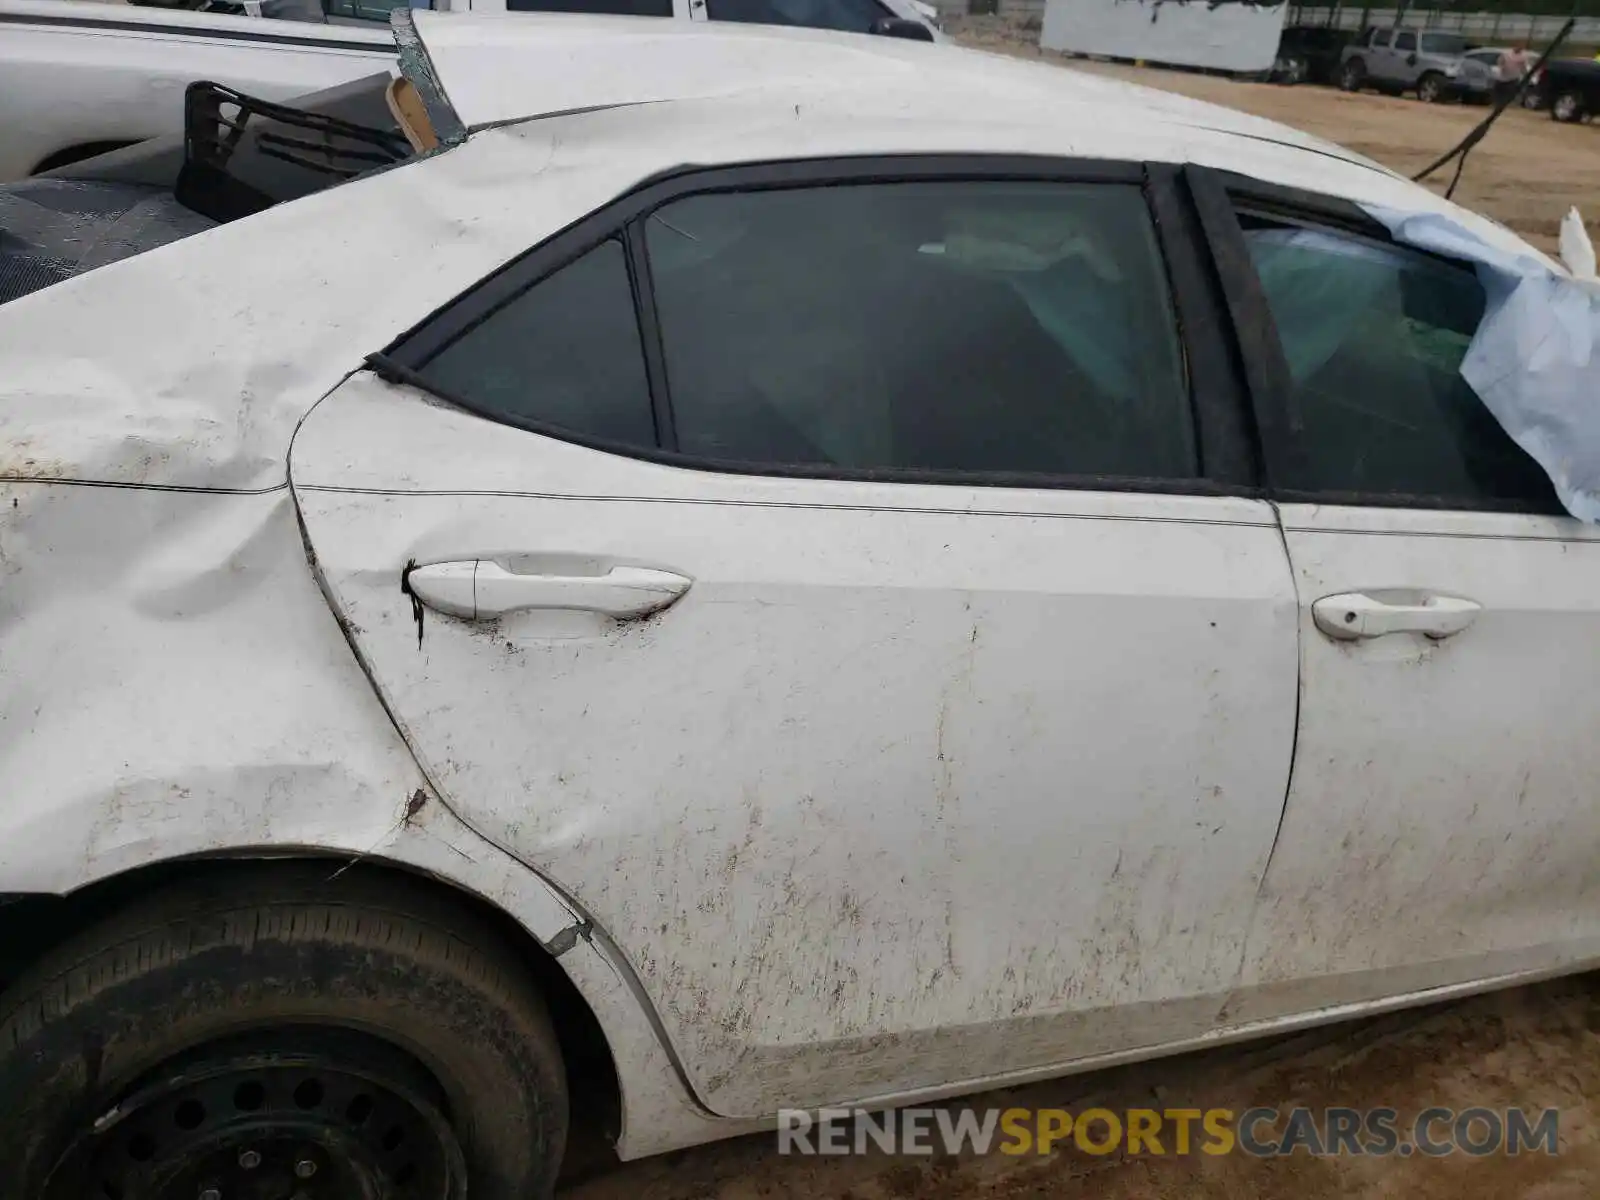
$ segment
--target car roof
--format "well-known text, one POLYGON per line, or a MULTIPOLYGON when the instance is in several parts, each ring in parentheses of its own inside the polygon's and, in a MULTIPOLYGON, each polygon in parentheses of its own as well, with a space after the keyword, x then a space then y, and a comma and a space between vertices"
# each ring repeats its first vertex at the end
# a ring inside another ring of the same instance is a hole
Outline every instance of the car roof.
POLYGON ((1508 229, 1466 212, 1367 158, 1264 118, 1050 62, 1031 62, 959 47, 809 29, 603 16, 505 15, 396 10, 395 24, 413 23, 446 96, 467 129, 523 125, 530 140, 554 139, 566 164, 578 170, 578 157, 638 180, 690 164, 722 165, 791 159, 926 154, 1002 154, 1202 165, 1238 172, 1272 183, 1394 209, 1449 212, 1504 248, 1533 252, 1508 229))
POLYGON ((397 9, 396 20, 414 24, 455 110, 469 128, 583 108, 736 96, 753 103, 767 97, 801 103, 848 91, 863 107, 861 116, 934 121, 956 116, 988 122, 1012 121, 1038 127, 1093 114, 1096 124, 1111 123, 1121 138, 1166 122, 1275 138, 1374 167, 1368 160, 1273 122, 1218 106, 1050 64, 1036 63, 960 47, 823 30, 738 23, 674 22, 622 16, 518 13, 514 16, 397 9))

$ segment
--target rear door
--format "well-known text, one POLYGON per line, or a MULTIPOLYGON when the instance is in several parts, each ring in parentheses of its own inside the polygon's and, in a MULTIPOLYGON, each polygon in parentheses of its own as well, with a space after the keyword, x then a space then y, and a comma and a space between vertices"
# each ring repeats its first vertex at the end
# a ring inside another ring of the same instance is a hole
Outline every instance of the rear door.
POLYGON ((474 827, 554 880, 617 946, 707 1106, 731 1116, 900 1093, 1197 1037, 1210 1031, 1233 980, 1287 784, 1296 682, 1294 591, 1272 509, 1254 497, 1238 391, 1186 214, 1135 165, 937 158, 787 164, 675 177, 565 232, 454 305, 325 399, 295 441, 292 475, 319 571, 375 683, 443 796, 474 827))
POLYGON ((1395 74, 1394 53, 1391 46, 1393 35, 1391 30, 1373 30, 1370 34, 1370 38, 1365 55, 1368 75, 1375 80, 1394 80, 1395 74))
POLYGON ((1387 56, 1388 66, 1386 73, 1388 77, 1408 87, 1416 83, 1421 73, 1418 51, 1418 36, 1415 31, 1395 31, 1393 38, 1393 48, 1387 56))
POLYGON ((1513 443, 1457 372, 1485 303, 1471 268, 1394 245, 1355 211, 1253 188, 1235 194, 1238 238, 1258 275, 1235 286, 1265 296, 1254 325, 1268 331, 1278 413, 1265 418, 1268 460, 1299 594, 1302 659, 1299 728, 1291 789, 1230 1019, 1251 1020, 1571 967, 1600 957, 1600 804, 1600 737, 1600 536, 1563 513, 1543 472, 1513 443))

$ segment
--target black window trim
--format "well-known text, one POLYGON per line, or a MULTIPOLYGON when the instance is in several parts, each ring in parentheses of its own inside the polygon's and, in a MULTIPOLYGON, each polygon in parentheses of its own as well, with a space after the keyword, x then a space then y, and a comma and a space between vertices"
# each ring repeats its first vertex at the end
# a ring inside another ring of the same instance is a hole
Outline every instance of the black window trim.
POLYGON ((586 215, 516 257, 439 308, 365 361, 379 377, 419 389, 483 418, 600 451, 649 462, 732 475, 1165 494, 1257 496, 1261 493, 1235 359, 1194 341, 1196 332, 1228 328, 1219 290, 1207 282, 1204 250, 1172 169, 1148 168, 1141 162, 1025 155, 931 154, 781 160, 726 167, 685 167, 655 176, 596 212, 586 215), (690 195, 865 183, 929 181, 1121 183, 1139 186, 1145 195, 1166 269, 1188 381, 1199 475, 1184 479, 1127 476, 905 468, 844 468, 831 464, 726 460, 682 453, 676 448, 661 342, 642 239, 642 218, 669 202, 690 195), (466 397, 449 394, 422 374, 435 355, 531 287, 609 239, 621 239, 627 254, 660 447, 623 444, 487 408, 466 397))
MULTIPOLYGON (((1397 246, 1387 229, 1350 201, 1209 168, 1189 166, 1183 172, 1195 195, 1244 359, 1264 463, 1265 495, 1282 502, 1373 508, 1505 513, 1515 515, 1560 516, 1559 510, 1530 501, 1494 497, 1290 488, 1273 481, 1304 473, 1303 423, 1293 402, 1289 368, 1278 331, 1248 252, 1238 213, 1342 234, 1388 246, 1397 246)), ((1470 272, 1471 263, 1407 246, 1405 251, 1470 272)))
POLYGON ((1200 218, 1180 167, 1168 164, 1148 164, 1146 194, 1165 265, 1187 369, 1200 473, 1207 479, 1245 495, 1260 495, 1263 476, 1261 459, 1244 369, 1229 320, 1225 298, 1213 267, 1200 218))

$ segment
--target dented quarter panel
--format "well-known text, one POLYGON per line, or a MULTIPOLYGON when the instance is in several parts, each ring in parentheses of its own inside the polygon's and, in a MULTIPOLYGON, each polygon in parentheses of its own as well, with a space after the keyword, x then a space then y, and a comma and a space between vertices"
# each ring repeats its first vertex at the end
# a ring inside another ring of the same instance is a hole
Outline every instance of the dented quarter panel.
MULTIPOLYGON (((427 782, 385 713, 316 584, 286 480, 289 443, 302 415, 371 351, 527 246, 530 219, 561 223, 597 198, 540 178, 545 155, 526 140, 513 161, 477 143, 284 206, 45 289, 0 308, 0 700, 0 759, 10 780, 0 807, 0 891, 65 893, 133 868, 192 855, 318 853, 348 860, 365 855, 426 870, 498 903, 543 941, 580 923, 559 892, 430 801, 427 782)), ((559 960, 598 1014, 622 1077, 624 1153, 645 1152, 713 1137, 720 1130, 692 1101, 637 991, 601 935, 580 941, 559 960)))
MULTIPOLYGON (((433 874, 497 905, 553 947, 584 920, 540 875, 473 832, 439 802, 380 704, 310 571, 292 498, 286 486, 264 494, 200 493, 14 481, 0 485, 0 766, 9 782, 0 811, 0 891, 62 894, 140 866, 190 856, 313 853, 327 857, 330 876, 359 858, 402 864, 433 874)), ((560 963, 594 1009, 612 1049, 623 1094, 622 1153, 646 1153, 721 1135, 721 1129, 692 1102, 620 958, 602 937, 570 939, 560 963)))
POLYGON ((1296 655, 1292 587, 1271 510, 1253 501, 726 476, 618 458, 478 419, 362 372, 317 406, 297 435, 291 475, 320 571, 375 680, 431 778, 473 826, 551 876, 621 947, 705 1103, 729 1117, 885 1094, 1195 1037, 1210 1030, 1237 970, 1242 938, 1281 807, 1292 738, 1296 655), (673 570, 694 580, 685 598, 655 618, 622 624, 526 613, 475 624, 423 610, 421 630, 399 580, 406 564, 517 554, 582 556, 673 570))
POLYGON ((0 876, 8 890, 62 892, 152 860, 246 845, 376 843, 396 817, 397 803, 424 782, 362 678, 308 573, 293 503, 287 488, 260 495, 183 493, 32 483, 0 484, 0 608, 5 686, 0 692, 0 761, 13 783, 0 810, 0 876))
POLYGON ((1568 517, 1284 505, 1282 519, 1302 603, 1302 688, 1297 753, 1283 826, 1266 878, 1230 1022, 1270 1019, 1323 1006, 1357 1004, 1481 978, 1577 970, 1600 960, 1600 803, 1600 743, 1594 717, 1600 706, 1600 533, 1568 517), (1482 608, 1469 628, 1440 641, 1407 632, 1366 641, 1333 641, 1315 630, 1309 606, 1322 595, 1392 587, 1472 600, 1482 608))
POLYGON ((0 480, 61 479, 160 487, 257 490, 284 484, 288 443, 299 420, 342 376, 441 302, 526 248, 533 192, 559 207, 562 191, 539 186, 545 156, 536 142, 514 160, 474 141, 434 157, 320 193, 105 266, 0 307, 0 480))

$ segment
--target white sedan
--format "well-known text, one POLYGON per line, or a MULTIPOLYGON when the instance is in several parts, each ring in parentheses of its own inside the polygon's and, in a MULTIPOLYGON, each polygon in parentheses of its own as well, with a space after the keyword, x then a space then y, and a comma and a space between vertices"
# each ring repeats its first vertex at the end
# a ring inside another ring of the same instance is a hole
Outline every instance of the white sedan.
POLYGON ((185 135, 3 190, 0 324, 0 765, 0 1198, 313 1194, 523 1200, 552 1186, 570 1120, 616 1119, 618 1152, 631 1158, 767 1126, 783 1107, 890 1106, 1152 1056, 1584 969, 1600 960, 1600 546, 1459 370, 1491 299, 1467 262, 1407 245, 1384 214, 1422 214, 1493 250, 1547 262, 1508 232, 1361 158, 1264 121, 1058 68, 888 38, 400 12, 402 83, 381 76, 285 109, 197 86, 185 135))

